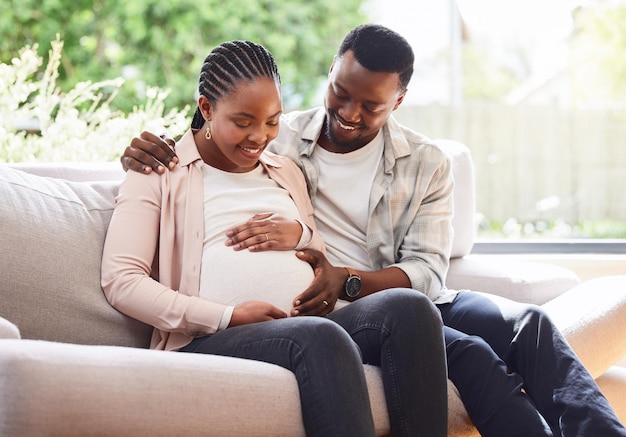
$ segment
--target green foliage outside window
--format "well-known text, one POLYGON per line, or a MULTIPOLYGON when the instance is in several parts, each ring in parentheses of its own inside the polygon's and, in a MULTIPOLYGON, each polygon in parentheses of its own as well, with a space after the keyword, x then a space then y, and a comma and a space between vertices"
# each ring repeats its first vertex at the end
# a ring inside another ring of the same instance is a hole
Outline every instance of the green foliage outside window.
POLYGON ((109 0, 3 0, 0 10, 0 62, 9 62, 23 46, 36 44, 44 51, 59 33, 64 45, 64 54, 60 68, 59 82, 62 89, 69 89, 79 82, 89 80, 95 82, 124 76, 125 82, 114 102, 113 107, 129 111, 145 96, 148 86, 172 89, 165 102, 167 109, 193 104, 198 72, 205 57, 212 47, 226 40, 247 39, 263 44, 275 55, 282 77, 286 110, 322 103, 314 98, 326 75, 337 47, 347 30, 366 20, 360 12, 362 0, 289 0, 206 0, 199 2, 188 0, 145 0, 141 1, 109 0))
POLYGON ((607 219, 603 220, 585 220, 575 223, 570 223, 562 219, 550 221, 522 221, 512 218, 504 222, 492 221, 487 220, 483 217, 479 224, 477 233, 480 239, 506 239, 515 241, 545 239, 557 240, 565 238, 596 239, 626 239, 626 225, 623 221, 607 219))
POLYGON ((144 129, 156 132, 166 128, 172 135, 180 134, 189 127, 188 108, 165 111, 164 102, 168 91, 157 88, 148 88, 144 100, 128 113, 113 109, 112 104, 123 83, 122 79, 114 79, 97 82, 86 81, 77 83, 72 89, 60 91, 57 83, 59 66, 62 61, 62 42, 58 39, 53 41, 46 67, 42 68, 44 60, 38 55, 35 47, 26 47, 8 63, 0 63, 0 162, 47 161, 106 161, 116 159, 129 143, 131 138, 144 129))
POLYGON ((195 104, 198 74, 205 57, 214 46, 231 39, 248 39, 265 45, 275 55, 282 78, 285 110, 320 104, 318 92, 326 77, 338 44, 349 29, 366 20, 359 12, 363 0, 294 0, 287 2, 280 0, 206 0, 202 2, 155 0, 133 1, 109 0, 3 0, 0 10, 0 162, 80 160, 89 161, 117 159, 132 138, 144 130, 158 132, 165 128, 174 137, 187 130, 195 104), (46 64, 44 57, 52 45, 46 64))

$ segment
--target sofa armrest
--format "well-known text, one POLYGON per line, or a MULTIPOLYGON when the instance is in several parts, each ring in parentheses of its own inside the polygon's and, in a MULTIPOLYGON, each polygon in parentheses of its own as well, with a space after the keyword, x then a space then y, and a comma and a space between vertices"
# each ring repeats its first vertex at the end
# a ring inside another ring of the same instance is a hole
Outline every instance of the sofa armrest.
POLYGON ((605 396, 609 401, 622 423, 626 423, 626 396, 623 395, 626 393, 626 368, 619 366, 613 366, 595 380, 605 396))
POLYGON ((591 279, 584 282, 544 305, 544 309, 565 337, 573 349, 592 376, 596 378, 602 374, 626 356, 626 290, 626 275, 617 275, 591 279))
POLYGON ((21 335, 19 330, 16 325, 1 317, 0 318, 0 339, 20 339, 21 335))
POLYGON ((520 302, 541 305, 564 293, 582 282, 579 277, 572 271, 563 267, 544 263, 506 260, 501 258, 482 255, 470 255, 465 257, 452 259, 446 281, 447 287, 451 289, 466 289, 494 294, 520 302))

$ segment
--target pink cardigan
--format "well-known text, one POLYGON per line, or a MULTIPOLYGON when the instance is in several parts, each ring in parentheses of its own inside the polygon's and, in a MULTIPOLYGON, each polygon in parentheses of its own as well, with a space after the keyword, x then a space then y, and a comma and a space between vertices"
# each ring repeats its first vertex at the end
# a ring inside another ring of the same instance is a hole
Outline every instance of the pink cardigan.
MULTIPOLYGON (((195 144, 192 131, 188 131, 177 144, 178 166, 162 175, 154 173, 147 175, 129 171, 121 185, 105 242, 102 264, 102 287, 109 302, 121 312, 155 327, 150 348, 176 350, 187 344, 195 337, 215 333, 226 306, 198 298, 203 238, 203 190, 202 161, 195 144)), ((313 210, 302 173, 292 160, 266 151, 260 160, 270 177, 290 193, 304 222, 313 229, 313 239, 308 247, 324 251, 324 245, 315 228, 313 210)))

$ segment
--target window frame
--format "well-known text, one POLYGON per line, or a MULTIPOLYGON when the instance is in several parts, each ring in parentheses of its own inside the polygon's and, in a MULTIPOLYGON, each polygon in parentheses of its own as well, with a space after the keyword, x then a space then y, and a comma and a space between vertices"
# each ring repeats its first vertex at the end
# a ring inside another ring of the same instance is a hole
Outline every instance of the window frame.
POLYGON ((476 240, 471 250, 471 254, 615 254, 626 255, 626 239, 591 239, 585 240, 565 239, 563 240, 517 240, 513 241, 499 240, 476 240))

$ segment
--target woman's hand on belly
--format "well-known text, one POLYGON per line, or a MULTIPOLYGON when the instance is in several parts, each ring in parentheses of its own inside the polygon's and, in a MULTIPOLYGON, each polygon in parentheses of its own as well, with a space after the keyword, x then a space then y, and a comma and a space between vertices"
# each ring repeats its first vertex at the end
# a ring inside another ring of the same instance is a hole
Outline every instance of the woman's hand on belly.
POLYGON ((295 249, 299 242, 303 232, 302 227, 298 221, 294 219, 289 219, 276 213, 264 213, 256 214, 245 223, 228 230, 226 235, 228 239, 225 245, 232 246, 234 250, 242 250, 247 248, 252 251, 277 250, 290 250, 295 249))
POLYGON ((275 306, 265 302, 257 301, 249 301, 238 305, 234 308, 229 327, 265 321, 268 321, 287 317, 286 313, 275 306))

